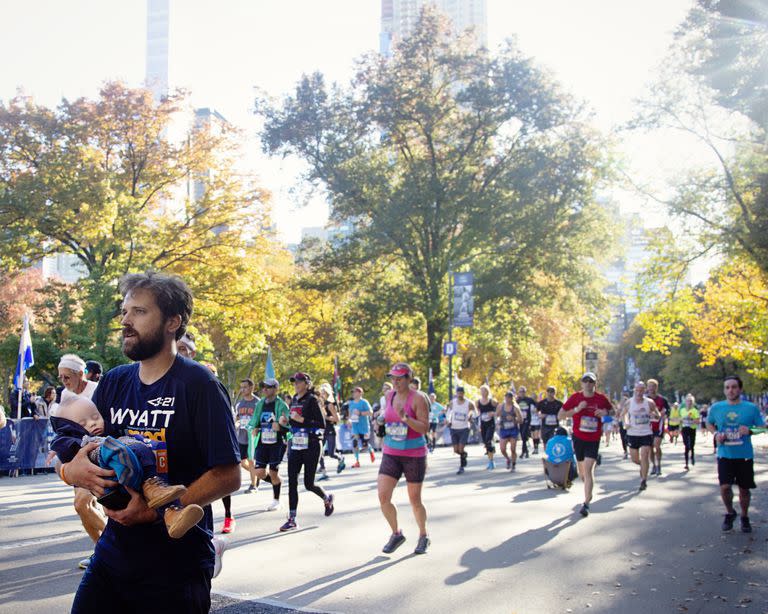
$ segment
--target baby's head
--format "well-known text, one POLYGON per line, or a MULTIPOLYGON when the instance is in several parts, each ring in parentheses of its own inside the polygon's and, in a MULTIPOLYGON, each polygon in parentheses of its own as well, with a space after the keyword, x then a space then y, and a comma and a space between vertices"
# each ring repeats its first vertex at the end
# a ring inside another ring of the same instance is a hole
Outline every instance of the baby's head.
POLYGON ((80 396, 66 398, 60 405, 57 415, 57 417, 66 419, 79 424, 91 435, 98 436, 103 435, 104 431, 104 421, 95 404, 90 400, 80 396))

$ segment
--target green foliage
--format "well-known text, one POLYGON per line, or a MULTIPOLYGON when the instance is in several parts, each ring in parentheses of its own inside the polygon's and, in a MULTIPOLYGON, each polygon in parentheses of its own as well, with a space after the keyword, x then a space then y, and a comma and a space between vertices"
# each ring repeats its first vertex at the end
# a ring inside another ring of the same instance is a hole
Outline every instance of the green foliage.
POLYGON ((389 60, 375 55, 361 59, 359 72, 348 88, 328 88, 321 74, 302 77, 294 93, 277 105, 258 99, 256 111, 265 118, 264 144, 270 154, 296 154, 308 162, 308 179, 322 185, 330 198, 332 220, 340 226, 351 222, 353 230, 313 258, 311 286, 341 294, 351 304, 348 323, 367 334, 368 360, 378 361, 404 354, 418 364, 431 365, 439 374, 441 344, 447 332, 447 282, 449 270, 473 270, 477 306, 505 299, 524 308, 551 302, 550 286, 567 287, 584 302, 598 300, 586 260, 602 249, 603 215, 593 201, 594 188, 604 173, 600 139, 587 126, 576 105, 547 76, 510 45, 495 57, 452 39, 445 24, 432 13, 424 12, 413 36, 403 41, 389 60), (423 331, 416 340, 403 333, 415 327, 423 331))

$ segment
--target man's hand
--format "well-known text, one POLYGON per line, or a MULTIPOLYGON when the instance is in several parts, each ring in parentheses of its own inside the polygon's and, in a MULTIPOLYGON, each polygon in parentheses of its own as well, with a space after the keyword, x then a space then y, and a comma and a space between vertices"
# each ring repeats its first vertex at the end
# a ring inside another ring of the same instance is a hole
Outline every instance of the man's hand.
POLYGON ((742 425, 739 428, 739 434, 745 436, 750 435, 751 433, 750 428, 746 426, 742 425))
POLYGON ((607 415, 607 410, 601 409, 597 409, 595 412, 595 416, 601 418, 607 415))
POLYGON ((581 411, 587 407, 587 402, 585 401, 581 401, 577 407, 576 409, 576 413, 579 413, 577 412, 581 411))
POLYGON ((119 510, 111 510, 105 507, 104 510, 108 517, 125 526, 130 526, 154 522, 157 518, 157 512, 147 506, 146 502, 142 495, 127 486, 125 487, 131 496, 131 499, 126 508, 119 510))
POLYGON ((66 481, 70 484, 84 488, 92 492, 95 496, 100 497, 105 494, 105 489, 118 486, 118 482, 107 479, 115 476, 115 472, 110 469, 104 469, 91 462, 87 456, 90 451, 98 447, 98 443, 89 443, 79 451, 72 461, 64 465, 66 481))
POLYGON ((280 426, 279 422, 272 422, 272 430, 275 431, 280 431, 280 426))
POLYGON ((726 436, 725 433, 719 432, 715 434, 715 438, 717 442, 721 444, 726 440, 726 436))

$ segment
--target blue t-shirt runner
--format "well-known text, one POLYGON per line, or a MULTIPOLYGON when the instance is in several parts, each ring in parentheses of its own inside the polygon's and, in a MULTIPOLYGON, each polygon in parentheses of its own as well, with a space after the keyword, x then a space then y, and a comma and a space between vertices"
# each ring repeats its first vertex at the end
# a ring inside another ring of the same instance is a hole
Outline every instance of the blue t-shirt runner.
POLYGON ((717 446, 717 457, 732 459, 750 459, 754 458, 754 453, 750 435, 740 433, 740 427, 764 426, 764 422, 761 413, 755 404, 745 401, 734 404, 721 400, 710 407, 707 419, 708 424, 714 425, 718 433, 723 433, 726 439, 717 446))

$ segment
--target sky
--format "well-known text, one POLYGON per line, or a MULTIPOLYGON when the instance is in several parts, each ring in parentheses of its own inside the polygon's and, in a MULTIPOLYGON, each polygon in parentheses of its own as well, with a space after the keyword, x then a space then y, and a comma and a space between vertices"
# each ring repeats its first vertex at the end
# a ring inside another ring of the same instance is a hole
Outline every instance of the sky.
MULTIPOLYGON (((258 123, 252 112, 255 87, 278 98, 290 91, 302 74, 320 70, 328 81, 348 82, 354 73, 355 60, 365 53, 378 51, 381 0, 171 0, 170 53, 170 83, 189 90, 195 106, 212 107, 244 130, 247 137, 246 158, 261 181, 273 194, 272 210, 279 234, 286 242, 298 242, 303 226, 322 226, 327 218, 327 205, 318 197, 304 204, 299 187, 300 162, 267 159, 259 154, 258 123)), ((683 20, 692 0, 487 0, 489 45, 492 50, 513 36, 524 53, 553 74, 567 90, 594 109, 594 123, 606 131, 632 118, 635 100, 647 91, 671 41, 674 28, 683 20)), ((132 86, 142 86, 145 68, 146 0, 0 0, 0 57, 5 58, 0 74, 0 100, 7 101, 20 89, 40 103, 53 106, 63 98, 94 97, 104 81, 118 79, 132 86)), ((694 154, 691 143, 665 135, 625 138, 618 143, 620 153, 641 183, 678 173, 681 165, 697 163, 701 154, 694 154)), ((649 207, 635 195, 617 191, 614 195, 625 211, 643 211, 647 225, 660 225, 664 212, 649 207)))

